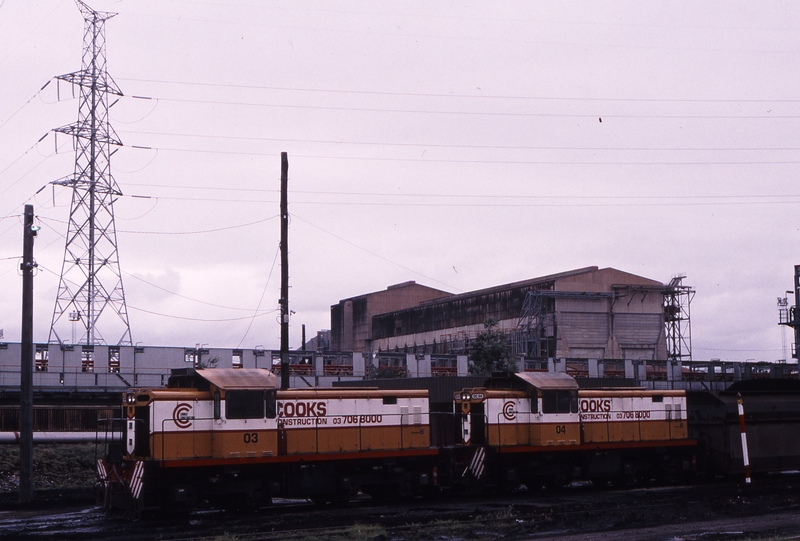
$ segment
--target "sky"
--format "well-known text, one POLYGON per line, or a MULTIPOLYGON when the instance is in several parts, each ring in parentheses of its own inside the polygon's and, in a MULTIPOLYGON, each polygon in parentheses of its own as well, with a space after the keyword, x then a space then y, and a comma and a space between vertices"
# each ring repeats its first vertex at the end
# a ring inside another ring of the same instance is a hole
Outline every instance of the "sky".
MULTIPOLYGON (((290 347, 300 347, 302 324, 309 336, 330 326, 330 306, 344 299, 410 280, 455 294, 588 266, 611 267, 666 283, 678 274, 697 291, 690 308, 694 359, 780 360, 790 351, 791 333, 778 325, 777 298, 793 287, 793 265, 800 264, 798 220, 800 151, 800 4, 792 2, 489 1, 451 2, 212 0, 93 0, 92 9, 118 13, 106 23, 107 70, 124 94, 110 110, 110 123, 123 142, 110 163, 123 195, 114 204, 120 262, 133 342, 147 345, 278 348, 280 152, 289 153, 290 347)), ((50 130, 76 122, 79 105, 69 86, 53 77, 80 70, 84 21, 72 0, 0 0, 0 325, 6 341, 20 340, 22 211, 32 203, 40 229, 35 246, 34 341, 48 341, 64 248, 71 191, 51 182, 72 174, 75 158, 71 140, 50 130)))

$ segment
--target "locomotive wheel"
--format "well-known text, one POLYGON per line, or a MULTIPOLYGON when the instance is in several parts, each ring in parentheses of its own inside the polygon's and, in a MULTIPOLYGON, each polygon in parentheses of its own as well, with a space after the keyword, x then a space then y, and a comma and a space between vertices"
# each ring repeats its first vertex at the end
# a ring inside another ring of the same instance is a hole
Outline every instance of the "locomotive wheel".
POLYGON ((571 483, 571 478, 566 474, 562 472, 549 477, 545 478, 544 482, 544 486, 546 490, 551 491, 557 491, 561 490, 567 486, 571 483))
POLYGON ((362 489, 367 494, 374 500, 381 503, 390 503, 398 501, 400 498, 400 491, 398 485, 371 485, 362 489))
POLYGON ((594 478, 590 479, 590 482, 593 487, 597 489, 604 489, 608 487, 611 482, 611 478, 605 477, 600 478, 594 478))

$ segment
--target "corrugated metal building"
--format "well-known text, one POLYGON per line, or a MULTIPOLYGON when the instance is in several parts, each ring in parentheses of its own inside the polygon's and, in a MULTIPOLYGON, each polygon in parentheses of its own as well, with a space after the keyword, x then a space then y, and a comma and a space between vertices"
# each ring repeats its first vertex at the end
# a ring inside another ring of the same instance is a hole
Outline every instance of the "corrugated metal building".
POLYGON ((372 326, 373 316, 416 306, 425 301, 452 295, 453 294, 418 284, 412 281, 389 286, 386 290, 362 295, 342 300, 338 304, 331 306, 331 318, 330 347, 332 351, 357 352, 368 352, 372 336, 372 326))
POLYGON ((394 351, 412 353, 454 353, 467 351, 471 340, 484 329, 484 322, 491 318, 498 322, 497 328, 505 332, 513 347, 513 355, 531 358, 570 358, 663 360, 667 358, 663 308, 665 285, 660 282, 611 268, 589 267, 457 295, 437 291, 439 297, 417 300, 403 308, 382 311, 375 298, 390 291, 369 294, 343 301, 332 307, 332 348, 365 352, 394 351), (348 302, 365 308, 348 312, 341 307, 348 302))

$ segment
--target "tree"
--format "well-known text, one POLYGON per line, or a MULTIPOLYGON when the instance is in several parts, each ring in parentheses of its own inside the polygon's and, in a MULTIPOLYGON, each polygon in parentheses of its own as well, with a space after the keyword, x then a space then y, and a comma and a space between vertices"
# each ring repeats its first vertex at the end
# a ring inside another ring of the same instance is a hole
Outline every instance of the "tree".
POLYGON ((491 318, 484 322, 484 328, 471 344, 469 370, 470 374, 490 376, 492 372, 516 372, 517 368, 515 362, 510 359, 511 349, 506 340, 505 334, 497 328, 498 323, 495 319, 491 318))

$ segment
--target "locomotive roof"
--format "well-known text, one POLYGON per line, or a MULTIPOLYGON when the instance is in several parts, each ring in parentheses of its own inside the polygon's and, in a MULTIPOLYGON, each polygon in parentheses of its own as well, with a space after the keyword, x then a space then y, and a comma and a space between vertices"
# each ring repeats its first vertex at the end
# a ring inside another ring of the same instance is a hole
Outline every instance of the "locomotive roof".
POLYGON ((188 379, 193 383, 193 387, 200 389, 210 384, 222 390, 249 389, 257 390, 264 389, 276 389, 280 386, 278 377, 266 369, 251 369, 243 368, 237 369, 216 368, 212 369, 174 369, 168 383, 168 387, 188 387, 184 382, 188 379))
POLYGON ((527 384, 541 390, 570 390, 579 388, 577 381, 571 376, 564 373, 538 372, 520 372, 513 375, 527 384))

